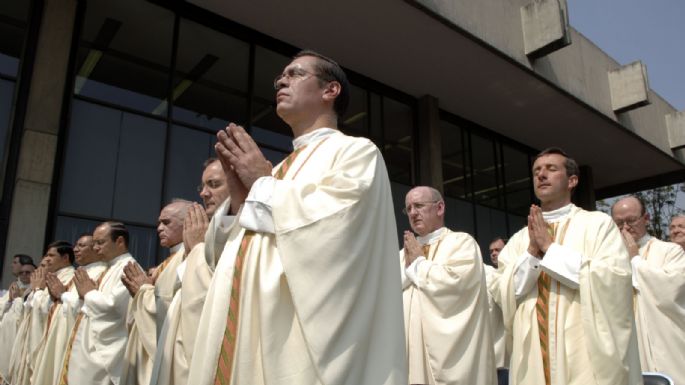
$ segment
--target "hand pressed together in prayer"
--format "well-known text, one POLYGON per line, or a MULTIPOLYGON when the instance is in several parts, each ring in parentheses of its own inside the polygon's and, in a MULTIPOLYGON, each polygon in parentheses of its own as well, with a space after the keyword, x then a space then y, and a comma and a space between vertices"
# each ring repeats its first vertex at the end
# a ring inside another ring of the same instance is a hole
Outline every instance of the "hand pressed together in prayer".
POLYGON ((66 290, 66 288, 57 277, 55 273, 46 273, 46 282, 48 290, 50 295, 54 301, 59 301, 62 295, 66 290))
POLYGON ((549 232, 549 228, 543 217, 541 208, 536 205, 531 205, 531 206, 528 218, 528 229, 530 241, 528 248, 528 253, 538 258, 542 259, 553 242, 553 238, 549 232))
POLYGON ((86 271, 82 268, 77 268, 74 275, 74 283, 77 289, 80 298, 83 299, 87 293, 93 290, 97 290, 97 286, 95 282, 89 277, 86 271))
POLYGON ((46 273, 44 267, 40 267, 34 271, 31 275, 30 283, 31 285, 31 289, 34 290, 41 290, 45 288, 46 287, 45 276, 46 273))
POLYGON ((17 283, 18 282, 13 282, 10 286, 8 290, 9 292, 9 301, 11 302, 15 299, 20 297, 22 295, 22 291, 19 287, 17 283))
POLYGON ((123 271, 124 273, 121 278, 122 282, 129 292, 131 297, 135 297, 137 293, 144 284, 149 284, 154 285, 154 279, 157 277, 148 277, 148 276, 137 263, 130 262, 124 267, 123 271))
POLYGON ((419 243, 414 234, 410 231, 404 231, 404 244, 405 268, 412 264, 417 258, 423 254, 422 248, 419 243))
POLYGON ((621 228, 621 234, 625 245, 628 250, 630 258, 634 257, 638 255, 639 255, 639 246, 634 239, 630 232, 623 228, 622 230, 621 228))
POLYGON ((271 175, 272 165, 264 156, 254 140, 250 136, 241 126, 232 123, 223 131, 219 131, 217 135, 218 141, 215 147, 216 153, 221 163, 227 178, 228 184, 230 186, 231 206, 231 212, 235 214, 246 198, 251 187, 258 178, 271 175))
POLYGON ((196 245, 204 241, 205 234, 208 228, 209 220, 204 208, 197 203, 193 203, 188 209, 183 224, 183 240, 185 252, 187 256, 196 245))

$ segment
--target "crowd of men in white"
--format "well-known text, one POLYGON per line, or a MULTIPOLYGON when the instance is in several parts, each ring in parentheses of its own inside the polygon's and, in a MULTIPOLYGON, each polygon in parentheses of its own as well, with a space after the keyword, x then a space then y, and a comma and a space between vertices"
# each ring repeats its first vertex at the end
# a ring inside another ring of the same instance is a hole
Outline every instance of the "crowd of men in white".
POLYGON ((294 152, 274 168, 243 128, 233 124, 217 134, 216 157, 205 162, 199 192, 204 204, 174 199, 160 211, 157 229, 161 246, 169 249, 169 257, 147 274, 128 252, 129 233, 121 222, 104 222, 71 244, 62 240, 49 244, 37 269, 28 255, 16 255, 11 270, 17 278, 0 300, 0 383, 15 385, 115 384, 130 385, 389 384, 497 384, 497 367, 507 367, 509 384, 538 385, 591 385, 642 384, 641 371, 662 372, 685 385, 685 216, 672 218, 670 244, 647 234, 649 215, 640 201, 632 196, 616 201, 610 215, 582 210, 570 202, 578 180, 577 162, 555 147, 538 154, 532 169, 535 193, 541 205, 531 205, 527 225, 507 241, 499 237, 490 244, 492 266, 484 264, 477 242, 468 234, 444 227, 445 203, 436 188, 417 186, 406 194, 404 210, 410 223, 399 248, 388 175, 378 148, 368 139, 347 136, 337 130, 337 117, 343 115, 349 99, 349 84, 337 63, 312 51, 302 51, 274 81, 278 115, 294 130, 294 152))

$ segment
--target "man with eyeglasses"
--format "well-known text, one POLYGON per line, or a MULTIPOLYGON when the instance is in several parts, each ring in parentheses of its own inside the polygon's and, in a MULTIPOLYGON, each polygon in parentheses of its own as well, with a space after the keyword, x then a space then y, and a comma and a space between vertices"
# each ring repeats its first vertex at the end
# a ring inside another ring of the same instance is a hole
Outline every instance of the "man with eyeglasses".
POLYGON ((574 384, 593 385, 642 384, 634 326, 630 261, 620 233, 609 216, 597 211, 586 211, 571 204, 572 193, 578 184, 579 169, 577 163, 562 150, 554 147, 541 151, 534 160, 532 174, 535 194, 540 201, 540 205, 531 205, 528 217, 528 225, 512 236, 498 257, 499 285, 492 290, 495 299, 502 309, 505 328, 513 338, 509 377, 509 385, 555 385, 574 384))
POLYGON ((427 186, 417 186, 406 194, 404 214, 408 216, 411 231, 404 231, 404 246, 400 252, 405 328, 409 369, 409 384, 497 384, 496 377, 492 335, 488 318, 488 300, 482 259, 479 246, 468 233, 454 232, 444 227, 445 203, 439 191, 427 186))
POLYGON ((12 347, 17 336, 17 333, 24 314, 24 298, 31 290, 30 280, 32 275, 36 268, 31 257, 21 254, 14 256, 12 267, 12 273, 17 277, 17 281, 10 285, 7 295, 6 301, 0 309, 2 312, 0 320, 0 346, 5 347, 5 354, 0 354, 0 383, 9 376, 9 368, 11 355, 9 351, 12 347))
POLYGON ((219 134, 216 149, 229 183, 231 202, 222 219, 230 230, 207 296, 198 328, 198 333, 189 378, 197 385, 215 384, 341 384, 374 385, 406 384, 404 341, 395 219, 387 170, 377 147, 369 139, 346 136, 336 129, 348 103, 350 86, 342 69, 332 60, 312 51, 303 51, 296 56, 276 79, 276 112, 293 130, 295 151, 273 169, 255 142, 243 128, 233 124, 219 134))
POLYGON ((661 372, 670 376, 676 384, 685 383, 685 371, 682 366, 685 361, 685 252, 679 244, 662 241, 648 234, 647 228, 650 216, 641 200, 633 195, 617 200, 612 206, 611 213, 616 224, 620 229, 631 259, 635 317, 640 354, 640 360, 642 371, 661 372))

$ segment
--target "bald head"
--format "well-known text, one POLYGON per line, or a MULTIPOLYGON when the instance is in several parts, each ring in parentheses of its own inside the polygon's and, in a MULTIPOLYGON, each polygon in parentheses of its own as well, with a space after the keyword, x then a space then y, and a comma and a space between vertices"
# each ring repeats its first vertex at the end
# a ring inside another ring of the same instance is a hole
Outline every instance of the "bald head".
POLYGON ((160 213, 158 220, 157 232, 160 239, 160 245, 166 248, 170 248, 183 242, 183 223, 187 211, 192 202, 184 200, 175 200, 163 208, 160 213))
POLYGON ((439 191, 429 186, 419 186, 410 190, 405 197, 405 210, 406 214, 409 218, 410 225, 413 231, 420 236, 426 235, 444 226, 444 218, 445 204, 439 191))
POLYGON ((611 214, 614 221, 621 230, 626 230, 631 234, 635 241, 637 241, 647 233, 647 227, 649 219, 649 214, 647 213, 643 204, 639 199, 633 196, 629 196, 618 200, 611 206, 611 214))

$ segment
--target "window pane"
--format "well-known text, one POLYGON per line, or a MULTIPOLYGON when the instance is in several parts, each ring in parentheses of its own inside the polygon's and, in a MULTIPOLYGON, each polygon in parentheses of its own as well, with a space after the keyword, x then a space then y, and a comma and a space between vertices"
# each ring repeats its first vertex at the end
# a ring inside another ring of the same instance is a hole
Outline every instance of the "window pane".
POLYGON ((187 20, 181 20, 180 31, 172 97, 175 99, 173 115, 174 120, 180 121, 217 130, 222 129, 230 122, 246 125, 248 77, 249 57, 249 45, 246 43, 187 20))
POLYGON ((117 110, 74 99, 72 106, 71 121, 68 133, 63 171, 61 183, 60 203, 59 208, 62 213, 79 214, 104 218, 110 218, 113 198, 117 158, 117 144, 119 140, 120 124, 123 114, 117 110))
POLYGON ((253 127, 257 127, 291 137, 292 135, 291 129, 276 115, 275 106, 275 91, 273 85, 273 81, 277 75, 281 74, 285 66, 292 60, 285 56, 259 46, 257 46, 255 53, 255 67, 254 94, 251 121, 253 127))
POLYGON ((440 124, 441 130, 442 152, 443 185, 445 196, 463 199, 470 197, 470 186, 467 186, 467 181, 466 177, 470 175, 468 164, 469 157, 465 150, 468 146, 464 146, 462 129, 457 125, 441 120, 440 124))
POLYGON ((501 202, 497 182, 497 173, 496 160, 493 145, 493 141, 472 133, 471 138, 473 166, 473 172, 474 193, 475 201, 492 207, 499 207, 501 202))
POLYGON ((507 210, 512 213, 520 215, 527 215, 532 200, 531 181, 531 171, 528 162, 528 155, 504 144, 503 149, 504 156, 503 163, 503 170, 505 178, 505 183, 507 210))
POLYGON ((176 125, 171 128, 171 136, 169 146, 170 155, 167 169, 165 202, 169 202, 172 198, 179 198, 194 201, 201 201, 196 188, 201 182, 202 168, 204 162, 210 157, 215 155, 212 143, 212 139, 215 135, 176 125))
POLYGON ((6 76, 14 79, 18 74, 19 62, 27 27, 28 9, 31 2, 27 0, 20 1, 4 1, 0 2, 0 37, 0 76, 6 76))
POLYGON ((112 217, 118 220, 155 225, 160 209, 164 158, 165 130, 166 123, 154 119, 128 113, 123 113, 119 143, 114 203, 112 217))
POLYGON ((445 212, 445 223, 447 227, 455 231, 460 231, 468 233, 472 235, 475 234, 475 229, 473 215, 473 206, 470 202, 454 198, 446 197, 445 200, 446 207, 445 212))
POLYGON ((369 137, 368 122, 368 116, 367 105, 368 107, 367 91, 357 86, 351 85, 350 92, 350 102, 346 113, 341 120, 341 128, 347 135, 369 137))
POLYGON ((103 0, 93 0, 88 3, 81 40, 77 55, 75 93, 135 109, 144 112, 165 116, 169 68, 174 17, 172 13, 148 2, 125 0, 114 2, 103 0))
POLYGON ((413 109, 409 106, 388 98, 383 98, 384 145, 383 154, 387 166, 390 178, 393 181, 409 185, 413 185, 413 141, 412 137, 414 122, 413 109))
POLYGON ((403 247, 403 234, 405 230, 411 230, 408 218, 402 211, 405 206, 405 199, 406 195, 413 187, 395 182, 391 182, 391 190, 395 215, 397 226, 399 247, 403 247))
MULTIPOLYGON (((481 249, 482 256, 488 256, 489 252, 488 248, 490 242, 494 237, 499 236, 505 237, 507 232, 506 229, 506 213, 503 211, 493 209, 480 205, 476 205, 477 225, 477 239, 481 249)), ((485 257, 487 260, 489 257, 485 257)))

